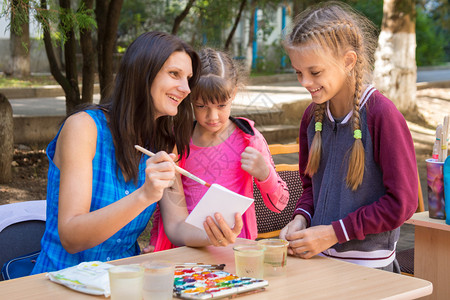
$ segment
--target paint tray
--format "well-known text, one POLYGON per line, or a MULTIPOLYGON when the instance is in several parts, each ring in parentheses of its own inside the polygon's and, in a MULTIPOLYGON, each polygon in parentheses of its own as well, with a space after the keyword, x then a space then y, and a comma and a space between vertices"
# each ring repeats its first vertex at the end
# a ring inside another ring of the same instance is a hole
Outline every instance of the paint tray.
POLYGON ((174 285, 174 296, 184 299, 215 299, 227 297, 231 297, 234 295, 252 293, 263 291, 268 284, 267 280, 251 278, 242 278, 224 271, 201 267, 194 267, 190 268, 175 268, 174 285))

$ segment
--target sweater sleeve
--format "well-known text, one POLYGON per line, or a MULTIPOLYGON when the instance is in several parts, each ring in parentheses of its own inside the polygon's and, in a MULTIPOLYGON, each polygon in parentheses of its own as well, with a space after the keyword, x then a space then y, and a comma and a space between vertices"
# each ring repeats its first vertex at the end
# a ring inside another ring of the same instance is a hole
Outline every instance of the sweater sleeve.
POLYGON ((256 187, 260 190, 265 205, 272 211, 279 213, 285 208, 289 200, 289 193, 287 185, 285 182, 275 170, 275 165, 266 141, 260 132, 254 127, 255 136, 250 139, 250 146, 260 151, 264 158, 265 162, 269 167, 269 175, 263 182, 255 178, 256 187))
POLYGON ((333 222, 332 224, 340 243, 354 239, 363 240, 366 235, 379 233, 392 230, 400 226, 413 215, 417 208, 418 200, 418 184, 417 167, 414 146, 411 134, 404 118, 392 102, 376 91, 368 103, 367 121, 373 144, 374 160, 381 168, 383 175, 383 183, 387 193, 370 205, 364 206, 351 213, 341 220, 333 222))
POLYGON ((298 214, 303 215, 306 219, 308 223, 307 226, 310 226, 312 217, 314 213, 313 193, 312 188, 312 181, 310 176, 305 173, 305 170, 307 165, 309 153, 309 149, 307 133, 307 129, 311 120, 311 112, 312 106, 310 105, 305 111, 301 121, 299 136, 299 171, 302 183, 303 191, 302 195, 298 200, 296 207, 293 214, 293 218, 298 214))

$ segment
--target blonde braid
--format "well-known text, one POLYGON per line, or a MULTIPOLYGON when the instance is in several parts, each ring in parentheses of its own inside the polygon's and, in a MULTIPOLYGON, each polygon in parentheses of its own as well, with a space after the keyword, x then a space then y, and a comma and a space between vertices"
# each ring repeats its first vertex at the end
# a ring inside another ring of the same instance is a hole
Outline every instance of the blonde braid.
POLYGON ((365 164, 365 152, 361 137, 360 114, 360 100, 362 92, 362 87, 363 79, 361 75, 362 62, 359 58, 355 67, 355 83, 354 106, 352 121, 353 125, 354 135, 355 140, 352 146, 351 153, 349 159, 349 165, 347 173, 346 181, 348 186, 354 191, 360 186, 363 180, 365 164))
POLYGON ((320 163, 322 148, 321 132, 322 130, 322 123, 325 112, 326 105, 327 104, 323 103, 315 106, 314 114, 315 126, 316 129, 309 153, 307 166, 304 172, 310 176, 314 175, 317 171, 319 167, 320 163))

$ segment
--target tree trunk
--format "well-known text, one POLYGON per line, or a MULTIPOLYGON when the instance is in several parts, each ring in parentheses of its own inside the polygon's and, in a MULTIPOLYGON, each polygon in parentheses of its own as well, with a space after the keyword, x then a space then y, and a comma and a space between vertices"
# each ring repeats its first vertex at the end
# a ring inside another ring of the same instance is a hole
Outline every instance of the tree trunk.
POLYGON ((378 47, 375 54, 375 62, 374 81, 377 88, 396 104, 397 108, 403 113, 417 110, 416 101, 416 84, 417 70, 415 56, 416 43, 415 26, 415 20, 416 16, 414 0, 384 0, 383 11, 383 18, 381 31, 378 42, 378 47))
POLYGON ((188 14, 195 1, 196 0, 189 0, 185 7, 185 9, 175 18, 171 34, 175 35, 177 34, 179 27, 181 23, 185 18, 188 14))
POLYGON ((97 56, 98 72, 101 98, 100 103, 104 98, 104 91, 103 91, 105 84, 105 80, 103 76, 103 50, 104 46, 103 43, 105 32, 107 13, 109 2, 108 0, 97 0, 96 2, 95 13, 97 25, 97 56))
POLYGON ((111 93, 113 86, 113 56, 121 8, 124 0, 111 0, 108 4, 107 0, 100 1, 98 0, 95 12, 97 17, 98 35, 98 59, 101 102, 105 101, 111 93))
POLYGON ((20 78, 30 76, 30 47, 29 24, 29 5, 27 0, 12 0, 11 19, 10 41, 11 59, 11 67, 12 75, 20 78))
POLYGON ((253 54, 253 48, 254 28, 254 22, 256 6, 257 5, 256 1, 253 1, 250 8, 249 30, 249 34, 245 64, 246 69, 249 73, 250 74, 252 66, 253 54))
MULTIPOLYGON (((65 92, 66 100, 66 113, 70 113, 74 108, 77 105, 81 103, 77 74, 76 61, 76 44, 74 30, 67 32, 67 41, 64 48, 64 52, 66 75, 64 76, 59 67, 53 48, 51 38, 49 21, 44 14, 40 14, 38 18, 43 28, 43 38, 46 52, 49 63, 51 73, 55 79, 61 86, 65 92)), ((67 9, 70 5, 70 0, 60 0, 60 6, 67 9)), ((41 8, 43 11, 47 10, 47 5, 46 0, 41 0, 41 8)))
MULTIPOLYGON (((65 64, 66 78, 69 83, 69 89, 65 90, 66 98, 66 113, 72 112, 76 106, 82 103, 78 83, 78 77, 76 55, 76 40, 75 33, 72 26, 72 28, 66 32, 66 41, 64 45, 64 54, 65 64)), ((71 5, 70 0, 60 0, 60 5, 63 10, 71 10, 71 5)))
POLYGON ((229 34, 225 44, 225 50, 228 51, 232 41, 234 35, 241 18, 242 14, 247 2, 247 0, 242 0, 240 6, 239 10, 232 28, 229 34))
MULTIPOLYGON (((43 30, 43 39, 47 57, 48 58, 50 70, 52 75, 59 84, 60 84, 64 91, 70 87, 68 82, 60 70, 56 56, 52 46, 51 35, 48 21, 42 13, 39 17, 39 22, 41 23, 43 30)), ((41 9, 46 11, 47 7, 46 0, 41 0, 41 9)))
MULTIPOLYGON (((82 77, 82 99, 83 103, 93 103, 93 92, 95 77, 95 56, 93 47, 92 30, 90 29, 85 29, 80 32, 80 42, 81 50, 83 58, 82 77)), ((82 3, 84 2, 86 9, 93 9, 93 0, 84 0, 82 3)))
POLYGON ((0 183, 6 183, 12 180, 12 176, 11 169, 11 165, 13 158, 14 147, 13 130, 13 118, 12 107, 10 103, 6 97, 2 94, 0 94, 0 183))

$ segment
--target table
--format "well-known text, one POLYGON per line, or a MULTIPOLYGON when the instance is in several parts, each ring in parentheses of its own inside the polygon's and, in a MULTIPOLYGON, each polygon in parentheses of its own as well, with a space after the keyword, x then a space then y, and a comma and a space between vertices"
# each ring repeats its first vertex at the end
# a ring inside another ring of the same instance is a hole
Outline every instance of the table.
POLYGON ((426 299, 449 299, 450 295, 450 231, 450 225, 445 224, 445 220, 429 218, 429 211, 415 213, 406 223, 415 225, 414 277, 430 280, 433 284, 434 292, 426 299))
MULTIPOLYGON (((265 291, 241 296, 244 300, 303 299, 413 299, 432 294, 433 286, 429 281, 421 279, 360 266, 323 257, 316 257, 307 260, 294 257, 288 257, 288 270, 285 276, 267 278, 269 285, 265 291)), ((42 274, 6 281, 0 283, 0 299, 62 299, 68 300, 79 299, 105 299, 101 296, 92 296, 76 292, 50 281, 42 274)), ((111 262, 116 265, 125 264, 141 263, 148 260, 157 259, 168 259, 176 263, 193 262, 200 262, 208 264, 226 263, 225 271, 235 273, 234 255, 231 245, 227 247, 211 247, 198 248, 182 247, 165 251, 137 256, 111 262)), ((247 241, 240 239, 238 243, 247 241)))

